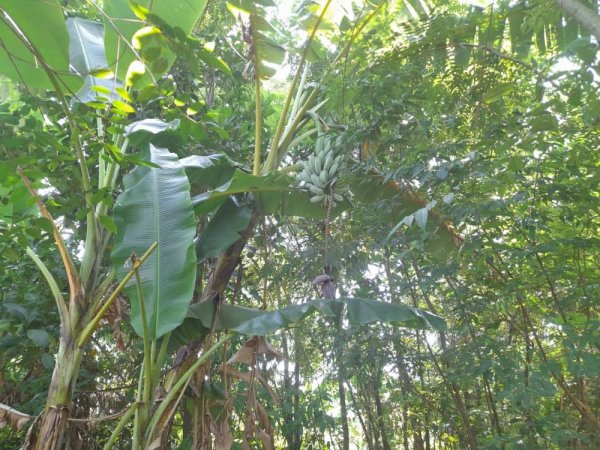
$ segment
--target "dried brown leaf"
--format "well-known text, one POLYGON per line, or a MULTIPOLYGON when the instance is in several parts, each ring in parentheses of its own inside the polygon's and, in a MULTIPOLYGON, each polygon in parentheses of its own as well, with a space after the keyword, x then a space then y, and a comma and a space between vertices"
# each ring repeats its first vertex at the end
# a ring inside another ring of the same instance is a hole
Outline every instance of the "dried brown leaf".
POLYGON ((234 438, 228 424, 228 413, 223 419, 217 422, 211 416, 209 426, 211 432, 215 438, 215 450, 230 450, 234 442, 234 438))
POLYGON ((228 366, 222 366, 221 365, 220 370, 225 373, 229 376, 245 381, 249 383, 251 382, 251 372, 240 372, 228 366))
POLYGON ((257 403, 256 406, 259 422, 262 425, 263 429, 270 433, 272 432, 272 429, 269 417, 267 412, 265 408, 259 403, 257 403))
POLYGON ((161 443, 162 439, 161 436, 158 436, 147 448, 147 450, 155 450, 161 447, 161 443))
POLYGON ((0 403, 0 429, 7 425, 18 431, 33 417, 27 414, 22 413, 12 408, 7 405, 0 403))
POLYGON ((227 361, 227 364, 241 363, 252 366, 255 360, 255 355, 264 354, 273 357, 279 358, 283 357, 283 354, 277 350, 267 342, 265 338, 261 336, 254 336, 246 341, 242 347, 227 361))
POLYGON ((261 441, 262 441, 264 450, 275 450, 274 444, 274 440, 272 435, 262 430, 258 429, 257 428, 256 433, 261 441))
POLYGON ((230 365, 236 363, 240 363, 248 365, 252 365, 254 362, 254 357, 256 348, 255 343, 252 338, 243 345, 226 363, 230 365))
POLYGON ((258 339, 258 343, 256 353, 259 354, 264 354, 272 357, 279 358, 283 358, 284 356, 283 354, 272 346, 266 341, 265 337, 259 336, 258 339))

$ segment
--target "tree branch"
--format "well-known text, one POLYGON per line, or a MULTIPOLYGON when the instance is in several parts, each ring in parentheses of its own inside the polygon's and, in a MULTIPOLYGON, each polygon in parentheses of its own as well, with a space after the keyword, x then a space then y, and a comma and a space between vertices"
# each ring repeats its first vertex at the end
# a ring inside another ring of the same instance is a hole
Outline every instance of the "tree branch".
POLYGON ((567 14, 575 19, 578 23, 595 37, 598 42, 600 42, 600 15, 595 11, 584 4, 579 0, 556 0, 556 2, 561 9, 567 14))

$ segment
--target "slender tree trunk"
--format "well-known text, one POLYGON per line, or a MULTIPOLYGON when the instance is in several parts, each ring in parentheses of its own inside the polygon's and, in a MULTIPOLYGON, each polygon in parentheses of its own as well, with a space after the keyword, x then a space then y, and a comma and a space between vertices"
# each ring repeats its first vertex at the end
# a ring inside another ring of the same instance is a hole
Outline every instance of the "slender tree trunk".
POLYGON ((344 383, 345 381, 342 373, 341 372, 341 367, 338 367, 338 390, 339 396, 341 417, 342 423, 342 433, 343 437, 342 448, 344 450, 349 450, 349 431, 347 411, 346 400, 345 388, 344 383))
MULTIPOLYGON (((404 450, 410 450, 408 435, 409 430, 408 429, 408 420, 409 422, 408 414, 408 408, 405 403, 402 406, 402 430, 403 442, 404 450)), ((400 389, 405 397, 407 394, 406 390, 403 388, 400 389)))
POLYGON ((371 400, 373 397, 369 388, 367 387, 369 384, 365 384, 363 380, 358 379, 357 396, 362 402, 366 417, 366 428, 368 435, 368 439, 371 443, 371 448, 378 450, 380 450, 379 436, 378 432, 377 423, 376 412, 372 405, 371 400))
POLYGON ((337 325, 338 332, 336 341, 336 355, 338 374, 338 389, 342 427, 342 433, 343 439, 342 446, 342 450, 349 450, 349 429, 346 403, 345 382, 343 359, 343 348, 344 342, 342 338, 342 330, 341 318, 337 325))
POLYGON ((289 401, 291 407, 288 412, 285 413, 284 422, 287 425, 284 437, 287 443, 287 450, 296 450, 295 443, 295 433, 292 427, 294 420, 293 402, 292 387, 292 377, 289 368, 289 362, 290 356, 288 346, 287 332, 284 332, 282 338, 282 349, 284 357, 284 372, 283 377, 284 401, 289 401))
MULTIPOLYGON (((298 329, 294 329, 294 381, 293 388, 294 392, 293 397, 293 416, 295 420, 299 420, 299 414, 300 398, 299 394, 300 390, 300 361, 301 347, 298 333, 298 329)), ((294 450, 300 450, 302 446, 303 436, 299 428, 294 433, 294 450)))
POLYGON ((376 408, 377 418, 377 422, 382 443, 383 450, 391 450, 388 439, 386 431, 384 415, 382 403, 379 389, 380 377, 378 376, 376 381, 373 386, 374 390, 374 397, 376 408))
POLYGON ((351 402, 360 424, 367 443, 367 450, 373 450, 374 448, 370 433, 366 423, 363 417, 359 403, 352 389, 351 385, 348 385, 348 390, 350 397, 351 402))

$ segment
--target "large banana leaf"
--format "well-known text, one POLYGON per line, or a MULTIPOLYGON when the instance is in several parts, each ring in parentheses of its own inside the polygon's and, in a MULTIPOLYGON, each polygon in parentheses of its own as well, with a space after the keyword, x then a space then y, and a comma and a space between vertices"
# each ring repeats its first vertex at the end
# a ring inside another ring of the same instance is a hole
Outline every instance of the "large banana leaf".
MULTIPOLYGON (((185 319, 192 297, 196 276, 196 262, 193 239, 196 225, 189 192, 189 183, 176 155, 166 150, 149 144, 146 149, 146 160, 161 167, 138 166, 124 178, 124 191, 117 199, 114 218, 118 229, 111 257, 119 278, 123 278, 129 270, 127 263, 134 252, 139 258, 154 242, 158 242, 158 248, 140 269, 149 338, 156 339, 177 327, 185 319)), ((126 292, 131 300, 132 324, 137 333, 142 335, 142 319, 134 280, 126 286, 126 292)))
MULTIPOLYGON (((215 326, 219 330, 232 330, 242 334, 264 336, 286 327, 296 324, 314 313, 318 313, 328 318, 340 318, 346 305, 348 321, 353 324, 362 325, 376 322, 389 323, 396 326, 418 329, 446 330, 446 324, 443 318, 422 310, 404 305, 365 299, 343 298, 327 300, 321 299, 307 301, 301 304, 288 306, 275 311, 266 311, 234 305, 224 304, 220 306, 215 326)), ((209 301, 196 304, 190 306, 186 319, 174 332, 172 336, 174 345, 181 345, 206 334, 212 325, 215 308, 215 304, 209 301)))
POLYGON ((103 24, 75 17, 65 20, 70 37, 70 46, 69 50, 71 66, 80 76, 84 77, 84 85, 80 91, 75 94, 73 101, 84 103, 95 101, 98 95, 105 97, 110 101, 120 99, 115 89, 123 86, 114 77, 106 78, 100 78, 91 74, 108 70, 104 47, 104 33, 103 24))
MULTIPOLYGON (((110 66, 117 75, 119 79, 126 80, 131 63, 138 60, 138 56, 142 56, 146 68, 151 69, 154 77, 159 77, 166 72, 175 59, 175 55, 169 50, 166 41, 160 38, 160 33, 150 29, 142 30, 146 25, 133 11, 129 0, 104 0, 103 5, 103 10, 105 14, 105 45, 107 58, 110 66), (148 47, 148 53, 144 53, 144 48, 136 48, 137 54, 134 50, 134 34, 138 43, 152 42, 152 48, 148 47)), ((140 0, 134 3, 148 10, 160 18, 168 26, 181 29, 186 36, 190 33, 206 6, 207 0, 184 1, 180 0, 140 0)), ((150 80, 146 73, 145 81, 150 80)))
POLYGON ((69 72, 69 35, 66 27, 62 10, 59 0, 1 0, 0 5, 0 43, 0 73, 14 80, 33 88, 50 89, 55 88, 39 60, 28 47, 8 24, 12 21, 34 50, 45 63, 57 76, 62 89, 73 92, 81 87, 82 81, 80 77, 69 72))

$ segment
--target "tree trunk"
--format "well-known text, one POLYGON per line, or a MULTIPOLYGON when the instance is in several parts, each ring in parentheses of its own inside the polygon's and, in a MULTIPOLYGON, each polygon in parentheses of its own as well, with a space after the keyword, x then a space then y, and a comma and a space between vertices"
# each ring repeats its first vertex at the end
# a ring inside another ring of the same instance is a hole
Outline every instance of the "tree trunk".
POLYGON ((349 450, 349 430, 347 412, 346 399, 344 382, 344 378, 340 367, 338 367, 338 388, 342 426, 343 441, 342 446, 342 450, 349 450))
POLYGON ((83 351, 78 345, 70 330, 62 329, 58 352, 49 390, 45 408, 39 420, 32 425, 32 429, 22 448, 24 450, 60 450, 68 447, 66 440, 68 425, 72 403, 72 395, 78 377, 83 351))
MULTIPOLYGON (((297 327, 294 331, 294 364, 293 405, 293 416, 296 421, 299 420, 300 393, 300 360, 301 346, 298 331, 297 327)), ((302 446, 303 437, 299 427, 294 432, 294 450, 300 450, 302 446)))
POLYGON ((383 408, 380 394, 379 389, 379 384, 382 379, 378 376, 376 383, 374 383, 374 397, 376 408, 377 418, 377 422, 382 442, 383 450, 391 450, 387 436, 384 417, 383 408))
POLYGON ((296 435, 293 424, 294 424, 294 410, 292 390, 292 376, 289 369, 289 365, 290 357, 288 345, 287 333, 284 332, 282 336, 282 349, 284 357, 284 372, 283 377, 284 401, 289 401, 291 407, 289 412, 285 412, 284 418, 284 422, 287 426, 284 436, 287 443, 287 450, 298 450, 296 444, 296 435))
POLYGON ((345 387, 344 385, 345 381, 343 366, 343 348, 344 342, 342 338, 342 329, 341 318, 337 324, 338 332, 336 342, 336 356, 338 372, 338 389, 342 427, 342 433, 343 439, 342 446, 342 450, 349 450, 349 431, 347 411, 345 387))

